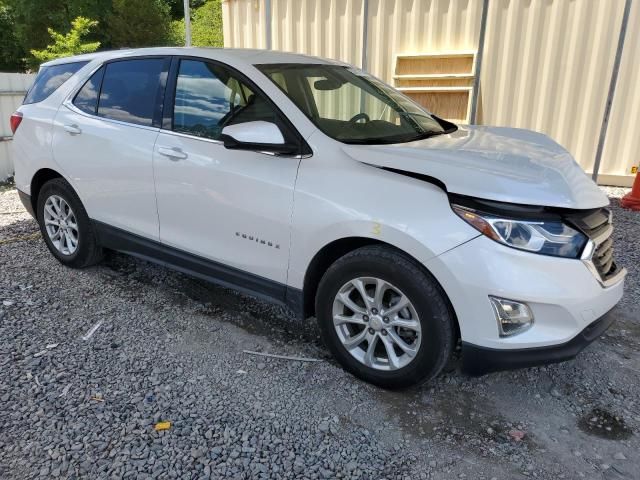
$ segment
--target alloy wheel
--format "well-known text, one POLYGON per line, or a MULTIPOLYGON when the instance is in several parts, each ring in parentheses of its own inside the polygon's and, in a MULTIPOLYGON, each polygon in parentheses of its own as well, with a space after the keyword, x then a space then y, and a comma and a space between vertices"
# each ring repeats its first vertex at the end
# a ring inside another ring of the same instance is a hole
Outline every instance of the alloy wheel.
POLYGON ((79 231, 76 216, 68 203, 61 197, 57 195, 52 195, 46 199, 44 207, 44 221, 47 234, 54 247, 63 255, 71 255, 78 249, 79 231))
POLYGON ((382 371, 396 370, 407 366, 417 355, 421 342, 421 325, 417 312, 408 297, 399 289, 387 281, 373 277, 359 277, 348 282, 341 287, 334 299, 332 315, 335 330, 342 344, 353 357, 368 367, 382 371))

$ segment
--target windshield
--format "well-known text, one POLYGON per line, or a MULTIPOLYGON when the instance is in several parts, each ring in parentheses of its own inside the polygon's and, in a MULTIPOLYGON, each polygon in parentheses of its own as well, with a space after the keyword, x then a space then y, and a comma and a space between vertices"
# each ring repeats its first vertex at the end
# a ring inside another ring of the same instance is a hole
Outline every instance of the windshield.
POLYGON ((274 82, 310 119, 318 128, 331 137, 344 143, 359 144, 384 144, 408 142, 455 131, 457 127, 451 123, 438 119, 418 105, 388 85, 358 69, 339 65, 309 64, 274 64, 256 66, 274 82))

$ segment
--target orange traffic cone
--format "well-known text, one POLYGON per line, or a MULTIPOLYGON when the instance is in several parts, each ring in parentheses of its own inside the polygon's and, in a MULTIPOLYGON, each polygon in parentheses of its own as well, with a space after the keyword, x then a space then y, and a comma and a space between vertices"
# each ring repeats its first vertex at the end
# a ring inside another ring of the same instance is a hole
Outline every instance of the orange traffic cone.
POLYGON ((637 172, 635 180, 631 192, 622 198, 621 203, 621 207, 637 211, 640 211, 640 172, 637 172))

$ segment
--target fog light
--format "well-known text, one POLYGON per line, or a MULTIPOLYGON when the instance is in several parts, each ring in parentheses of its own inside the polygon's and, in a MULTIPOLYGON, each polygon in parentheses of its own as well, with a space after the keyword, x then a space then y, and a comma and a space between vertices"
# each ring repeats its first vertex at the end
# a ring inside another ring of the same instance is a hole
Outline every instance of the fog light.
POLYGON ((532 326, 534 320, 532 311, 527 304, 501 298, 489 296, 498 323, 499 331, 501 337, 512 336, 523 332, 532 326))

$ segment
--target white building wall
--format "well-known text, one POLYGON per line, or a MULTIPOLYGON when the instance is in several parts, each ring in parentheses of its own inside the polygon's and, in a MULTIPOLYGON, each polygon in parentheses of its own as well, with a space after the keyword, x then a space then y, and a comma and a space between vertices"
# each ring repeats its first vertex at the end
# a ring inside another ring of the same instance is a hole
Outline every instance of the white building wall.
POLYGON ((13 175, 13 162, 9 155, 11 136, 12 134, 9 121, 11 115, 18 107, 22 102, 25 94, 33 81, 34 74, 0 73, 0 183, 13 175))

